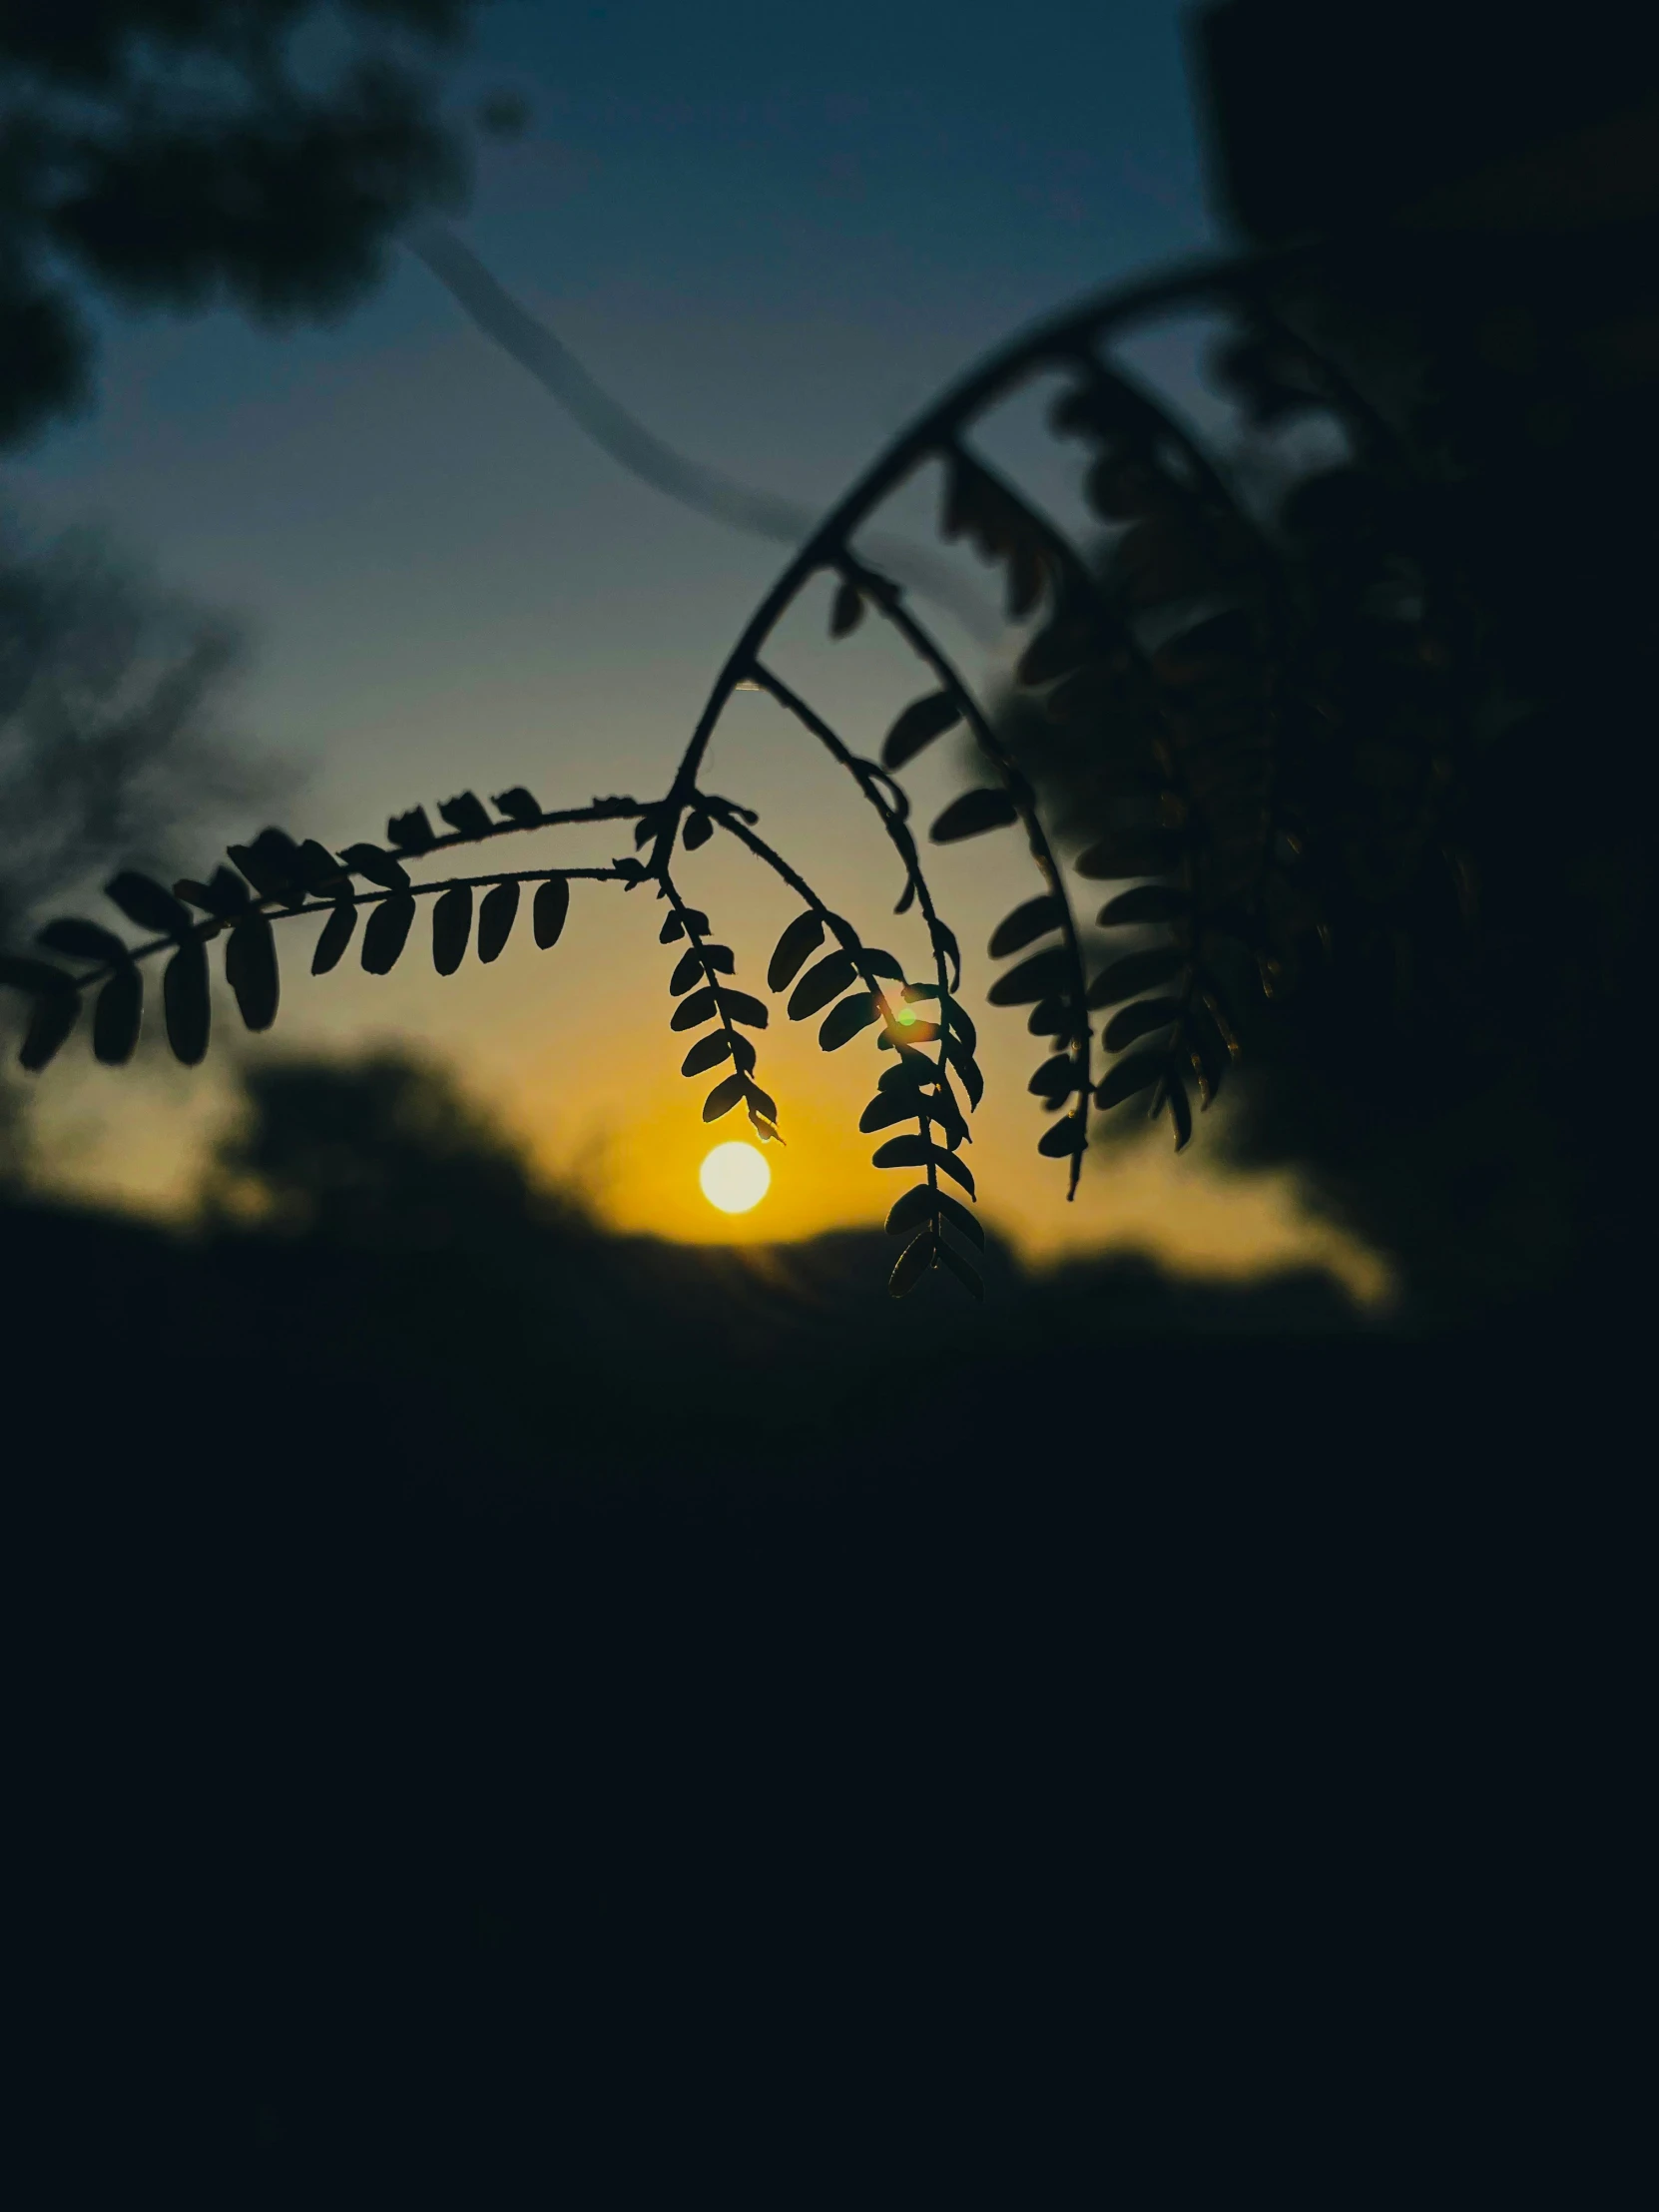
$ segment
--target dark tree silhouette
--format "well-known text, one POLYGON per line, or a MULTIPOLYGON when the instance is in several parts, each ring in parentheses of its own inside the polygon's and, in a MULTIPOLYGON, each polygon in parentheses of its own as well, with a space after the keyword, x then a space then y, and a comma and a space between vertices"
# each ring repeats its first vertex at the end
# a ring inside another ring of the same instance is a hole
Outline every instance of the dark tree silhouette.
POLYGON ((0 159, 0 444, 18 442, 87 395, 92 344, 66 273, 131 305, 196 308, 229 298, 266 322, 335 313, 358 298, 380 273, 394 231, 416 209, 454 203, 466 176, 462 140, 439 120, 430 60, 456 44, 474 4, 470 0, 60 0, 57 5, 9 7, 0 16, 0 70, 6 81, 4 157, 0 159), (315 27, 333 32, 334 62, 320 60, 328 45, 296 53, 302 34, 315 27))

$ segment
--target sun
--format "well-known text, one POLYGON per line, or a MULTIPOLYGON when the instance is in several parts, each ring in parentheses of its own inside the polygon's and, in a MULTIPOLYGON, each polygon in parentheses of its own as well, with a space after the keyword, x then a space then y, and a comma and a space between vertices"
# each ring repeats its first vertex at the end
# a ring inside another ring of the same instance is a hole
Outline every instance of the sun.
POLYGON ((729 1214, 745 1213, 753 1209, 768 1192, 772 1178, 770 1165, 757 1148, 745 1142, 735 1141, 716 1146, 702 1162, 699 1179, 704 1196, 716 1209, 729 1214))

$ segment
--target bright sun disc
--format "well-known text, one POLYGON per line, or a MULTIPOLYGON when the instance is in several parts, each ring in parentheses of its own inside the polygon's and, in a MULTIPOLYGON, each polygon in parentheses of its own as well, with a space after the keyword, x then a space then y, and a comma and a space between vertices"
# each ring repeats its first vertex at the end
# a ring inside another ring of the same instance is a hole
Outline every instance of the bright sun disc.
POLYGON ((758 1149, 748 1143, 736 1141, 720 1144, 709 1153, 701 1165, 699 1180, 704 1195, 715 1208, 730 1214, 745 1213, 757 1205, 771 1186, 771 1167, 758 1149))

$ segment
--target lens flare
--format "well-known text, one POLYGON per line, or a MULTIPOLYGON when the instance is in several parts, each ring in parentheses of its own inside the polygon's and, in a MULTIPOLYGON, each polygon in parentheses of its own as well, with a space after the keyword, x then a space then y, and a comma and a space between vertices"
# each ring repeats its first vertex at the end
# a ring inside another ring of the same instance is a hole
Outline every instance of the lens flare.
POLYGON ((734 1141, 719 1145, 704 1158, 698 1179, 705 1198, 717 1209, 728 1214, 748 1213, 766 1195, 772 1179, 770 1165, 758 1149, 747 1143, 734 1141))

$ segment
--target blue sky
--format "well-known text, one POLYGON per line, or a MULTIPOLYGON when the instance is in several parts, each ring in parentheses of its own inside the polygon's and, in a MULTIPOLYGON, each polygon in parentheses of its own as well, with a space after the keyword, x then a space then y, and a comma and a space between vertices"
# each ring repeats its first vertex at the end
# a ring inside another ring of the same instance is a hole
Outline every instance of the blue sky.
MULTIPOLYGON (((518 146, 485 150, 462 235, 637 414, 692 455, 815 504, 824 503, 947 376, 1031 314, 1207 241, 1177 8, 1159 0, 1104 7, 845 4, 817 13, 725 2, 711 6, 492 6, 453 92, 457 106, 496 86, 523 94, 533 122, 518 146)), ((584 699, 648 633, 654 709, 736 626, 777 559, 635 487, 470 327, 427 273, 400 253, 384 290, 334 329, 272 335, 225 314, 188 322, 105 320, 99 411, 51 437, 12 474, 13 489, 56 514, 98 514, 181 585, 244 610, 263 647, 250 713, 262 737, 312 762, 333 760, 343 742, 388 772, 425 766, 427 715, 401 698, 459 686, 496 727, 518 731, 533 697, 584 699)))

